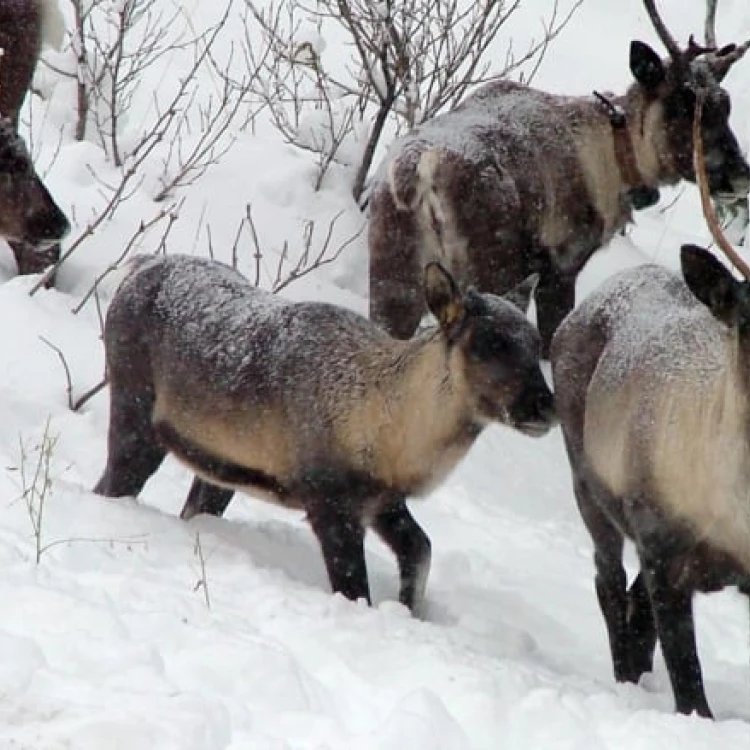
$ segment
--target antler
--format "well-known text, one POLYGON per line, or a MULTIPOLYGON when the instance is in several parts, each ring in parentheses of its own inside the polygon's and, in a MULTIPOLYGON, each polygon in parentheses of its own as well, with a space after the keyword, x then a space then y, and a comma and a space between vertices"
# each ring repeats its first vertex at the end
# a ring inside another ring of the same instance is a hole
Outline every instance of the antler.
POLYGON ((705 46, 698 44, 691 34, 687 48, 683 50, 668 30, 656 9, 654 0, 644 0, 644 5, 651 21, 658 35, 675 63, 684 66, 689 65, 691 61, 700 56, 705 54, 705 59, 712 69, 717 80, 721 81, 735 62, 744 56, 750 47, 750 40, 741 45, 729 44, 717 50, 715 24, 717 0, 707 0, 707 10, 704 28, 705 46))
POLYGON ((707 0, 707 8, 704 29, 704 38, 706 46, 715 49, 717 45, 715 26, 717 0, 707 0))
POLYGON ((682 60, 683 53, 679 45, 669 31, 656 10, 654 0, 644 0, 644 4, 650 19, 659 37, 673 59, 676 61, 682 60))
POLYGON ((750 281, 750 268, 740 256, 728 240, 722 230, 715 212, 710 196, 701 128, 702 111, 706 92, 699 88, 696 93, 696 103, 693 125, 694 169, 699 190, 703 213, 712 236, 718 246, 732 264, 746 279, 750 281))
POLYGON ((740 45, 730 44, 717 51, 707 55, 709 62, 718 81, 723 79, 733 64, 743 57, 750 47, 750 40, 749 40, 740 45))
POLYGON ((741 59, 750 47, 750 40, 741 45, 729 44, 717 50, 716 31, 715 27, 716 19, 716 11, 718 0, 707 0, 706 15, 704 29, 704 36, 708 54, 706 58, 712 68, 717 80, 721 81, 734 63, 741 59))
POLYGON ((696 42, 693 34, 691 34, 689 38, 687 49, 681 54, 681 60, 684 64, 688 64, 701 55, 712 56, 708 53, 716 53, 716 46, 704 46, 696 42))

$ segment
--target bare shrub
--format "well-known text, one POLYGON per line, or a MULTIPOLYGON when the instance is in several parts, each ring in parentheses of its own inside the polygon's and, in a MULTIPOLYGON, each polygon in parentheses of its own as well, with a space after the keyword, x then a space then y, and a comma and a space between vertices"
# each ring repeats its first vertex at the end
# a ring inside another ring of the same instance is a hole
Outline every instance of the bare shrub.
MULTIPOLYGON (((278 246, 274 247, 260 238, 253 214, 251 204, 247 204, 244 215, 237 227, 231 253, 231 265, 237 268, 242 254, 252 259, 250 264, 254 270, 248 276, 254 284, 268 289, 274 293, 278 293, 294 282, 325 266, 332 264, 363 234, 366 224, 363 218, 357 229, 342 238, 337 225, 344 214, 342 210, 331 218, 321 231, 321 224, 313 220, 305 220, 301 222, 300 239, 292 244, 287 238, 278 246)), ((207 230, 209 257, 214 256, 210 226, 207 230)))
POLYGON ((58 437, 50 432, 50 419, 47 417, 41 442, 31 449, 37 454, 32 466, 31 473, 28 472, 29 450, 22 438, 19 438, 20 452, 20 459, 19 468, 22 490, 22 496, 32 527, 35 545, 35 562, 39 564, 45 548, 43 541, 44 514, 47 501, 52 489, 51 463, 53 453, 58 437))
MULTIPOLYGON (((155 206, 152 218, 145 219, 141 225, 153 229, 155 224, 173 222, 178 213, 179 191, 189 187, 225 156, 235 142, 235 133, 242 130, 254 116, 248 95, 258 71, 237 63, 228 25, 236 0, 225 0, 215 23, 205 30, 196 31, 184 11, 173 5, 143 0, 71 0, 74 23, 67 40, 68 65, 53 68, 59 75, 75 80, 76 102, 75 138, 99 143, 115 170, 109 181, 90 169, 92 178, 98 183, 103 200, 88 223, 69 242, 65 253, 30 292, 35 293, 67 258, 119 212, 137 191, 146 190, 155 203, 167 202, 167 208, 155 206), (136 127, 126 120, 138 95, 143 103, 142 85, 149 72, 165 61, 179 59, 186 63, 178 76, 148 77, 161 82, 136 127)), ((159 237, 158 226, 151 232, 139 231, 138 249, 144 250, 143 241, 149 237, 159 237)))
POLYGON ((522 66, 531 65, 525 80, 531 80, 552 41, 564 27, 583 0, 572 0, 566 12, 560 10, 560 0, 553 1, 538 38, 531 41, 526 49, 516 52, 510 44, 500 65, 493 66, 488 59, 488 50, 513 15, 520 9, 523 0, 490 0, 480 3, 439 0, 284 0, 266 3, 246 0, 248 11, 246 19, 247 37, 245 51, 249 67, 263 72, 252 81, 252 89, 267 108, 274 125, 288 143, 318 155, 318 188, 331 162, 339 160, 356 166, 351 188, 356 201, 361 199, 377 146, 390 120, 397 132, 411 128, 443 110, 456 106, 473 86, 521 72, 522 66), (344 37, 351 53, 343 66, 324 59, 324 38, 328 35, 344 37), (254 53, 257 30, 263 40, 264 59, 254 53))

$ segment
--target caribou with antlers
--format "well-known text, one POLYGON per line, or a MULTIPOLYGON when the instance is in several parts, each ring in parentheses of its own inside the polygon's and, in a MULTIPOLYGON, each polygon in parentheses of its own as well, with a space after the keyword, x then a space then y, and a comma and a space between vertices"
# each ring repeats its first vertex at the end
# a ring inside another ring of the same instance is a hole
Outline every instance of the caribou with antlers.
POLYGON ((694 128, 695 164, 705 216, 718 244, 745 278, 740 282, 707 250, 687 244, 681 248, 682 278, 659 266, 646 265, 615 275, 569 315, 554 334, 551 355, 557 407, 573 475, 576 500, 595 547, 596 590, 608 632, 615 679, 635 682, 651 668, 658 635, 679 712, 710 716, 697 654, 692 609, 693 593, 734 585, 750 596, 750 270, 722 234, 710 200, 700 124, 703 99, 712 92, 698 88, 694 128), (641 569, 629 588, 622 558, 625 537, 634 540, 641 569))
MULTIPOLYGON (((591 255, 632 219, 632 211, 657 201, 659 186, 694 179, 691 127, 697 89, 705 92, 703 127, 710 190, 715 199, 735 200, 750 190, 750 169, 729 126, 730 98, 720 84, 733 64, 747 52, 750 42, 718 48, 698 45, 692 38, 682 50, 657 13, 653 0, 644 0, 649 16, 670 57, 665 61, 643 41, 630 43, 630 68, 635 80, 623 96, 560 97, 507 81, 489 83, 455 109, 426 123, 394 144, 372 189, 369 226, 371 319, 402 339, 411 335, 425 312, 418 283, 424 262, 437 258, 466 284, 497 293, 510 288, 534 271, 542 276, 536 295, 538 325, 546 347, 559 323, 574 306, 576 277, 591 255)), ((709 22, 709 43, 715 35, 709 22)))
POLYGON ((43 43, 59 45, 64 29, 62 16, 55 0, 3 0, 0 4, 0 105, 0 174, 4 179, 0 179, 0 236, 9 241, 20 274, 39 272, 56 261, 60 254, 59 242, 69 232, 69 223, 34 170, 30 156, 17 132, 20 109, 30 86, 43 43))

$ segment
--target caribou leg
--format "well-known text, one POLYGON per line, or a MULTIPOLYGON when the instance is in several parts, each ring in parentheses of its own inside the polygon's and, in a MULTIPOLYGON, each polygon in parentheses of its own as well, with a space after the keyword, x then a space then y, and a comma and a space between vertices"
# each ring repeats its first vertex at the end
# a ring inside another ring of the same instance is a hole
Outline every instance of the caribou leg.
POLYGON ((677 712, 688 714, 695 712, 707 718, 713 717, 707 702, 703 684, 702 673, 697 653, 692 605, 693 593, 692 589, 676 586, 670 577, 670 564, 676 553, 673 541, 658 532, 652 518, 645 518, 636 525, 637 548, 645 583, 652 605, 658 636, 674 693, 677 712))
POLYGON ((390 506, 374 518, 372 525, 374 530, 396 555, 400 573, 400 586, 399 601, 413 611, 419 607, 423 602, 430 565, 431 555, 431 544, 429 538, 416 521, 402 498, 395 504, 390 506))
POLYGON ((370 319, 396 338, 407 339, 414 334, 426 309, 422 288, 423 269, 420 267, 415 213, 397 210, 389 191, 381 190, 372 197, 371 217, 369 225, 370 269, 370 319), (375 210, 376 202, 379 210, 375 210))
POLYGON ((535 295, 537 315, 537 325, 542 341, 542 354, 544 358, 549 358, 549 350, 553 334, 567 314, 574 308, 576 276, 572 274, 563 273, 550 266, 542 271, 535 295))
POLYGON ((226 510, 234 494, 234 490, 217 486, 195 476, 180 516, 181 520, 188 520, 199 514, 203 513, 221 517, 226 510))
POLYGON ((320 543, 332 590, 354 601, 361 598, 371 603, 364 551, 364 529, 359 518, 332 496, 321 496, 307 504, 307 518, 320 543))
POLYGON ((110 384, 110 418, 107 453, 107 463, 103 474, 93 491, 108 497, 134 496, 138 494, 149 477, 158 469, 166 455, 166 451, 158 442, 151 423, 151 415, 154 398, 153 392, 149 389, 135 395, 127 388, 120 387, 113 380, 110 384))

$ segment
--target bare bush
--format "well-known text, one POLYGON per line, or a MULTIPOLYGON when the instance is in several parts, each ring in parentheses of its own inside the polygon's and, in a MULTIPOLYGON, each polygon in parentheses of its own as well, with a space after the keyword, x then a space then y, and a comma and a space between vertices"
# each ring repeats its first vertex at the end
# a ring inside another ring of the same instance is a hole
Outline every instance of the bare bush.
POLYGON ((43 542, 44 515, 46 504, 52 489, 51 462, 53 453, 58 437, 50 432, 50 419, 47 417, 41 443, 33 447, 36 457, 29 476, 27 464, 29 460, 28 449, 22 438, 19 438, 20 450, 20 460, 19 467, 22 490, 22 495, 31 524, 35 543, 35 562, 39 564, 46 547, 43 542))
POLYGON ((269 110, 273 124, 288 143, 314 152, 318 157, 318 187, 333 160, 355 163, 352 192, 356 200, 361 199, 376 149, 388 121, 392 121, 397 132, 411 128, 447 108, 455 107, 473 86, 515 74, 528 65, 527 81, 533 77, 552 40, 559 34, 583 0, 573 0, 565 13, 560 10, 560 0, 554 0, 538 39, 532 39, 526 49, 516 52, 510 44, 500 65, 491 65, 487 52, 511 17, 520 9, 523 0, 489 0, 481 4, 451 0, 284 0, 266 3, 248 0, 246 54, 250 68, 263 71, 253 81, 253 90, 269 110), (324 59, 324 39, 329 32, 336 37, 343 35, 351 52, 345 64, 338 67, 324 59), (254 51, 255 32, 259 30, 265 57, 261 60, 254 51))
MULTIPOLYGON (((270 289, 274 293, 278 293, 294 282, 325 266, 332 264, 363 234, 366 224, 363 219, 358 229, 341 239, 336 226, 345 212, 341 211, 332 217, 321 233, 319 223, 313 220, 302 221, 300 242, 295 242, 293 247, 300 249, 292 252, 289 240, 285 238, 280 247, 269 247, 261 241, 252 211, 252 206, 247 204, 245 215, 239 223, 232 247, 232 265, 237 268, 243 248, 247 248, 254 270, 250 277, 255 285, 270 289)), ((208 255, 214 257, 210 229, 208 229, 209 246, 208 255)))
MULTIPOLYGON (((154 208, 154 220, 146 219, 141 225, 151 228, 160 221, 173 222, 179 201, 176 193, 196 182, 208 169, 223 158, 235 142, 236 135, 254 116, 248 97, 258 70, 235 64, 234 46, 227 36, 235 0, 225 0, 217 21, 205 30, 195 31, 183 10, 149 0, 70 0, 75 25, 68 33, 67 49, 71 65, 53 68, 58 74, 75 80, 77 100, 75 138, 99 143, 115 168, 114 177, 108 180, 91 170, 92 178, 98 183, 103 200, 91 219, 69 243, 66 252, 31 292, 38 290, 67 258, 119 212, 136 191, 147 190, 155 203, 168 202, 170 206, 154 208), (178 59, 185 64, 178 76, 161 76, 161 85, 151 93, 152 100, 136 126, 127 120, 138 95, 143 105, 142 84, 147 72, 164 61, 178 59), (235 68, 242 69, 238 77, 235 68)), ((141 231, 139 249, 147 234, 141 231)))
POLYGON ((19 462, 16 468, 19 473, 21 494, 20 499, 24 502, 31 525, 34 539, 34 561, 39 566, 46 551, 59 546, 82 543, 105 544, 111 547, 122 545, 128 548, 138 545, 147 545, 148 535, 137 535, 119 538, 104 538, 79 536, 62 538, 46 541, 45 515, 53 492, 54 478, 52 472, 53 457, 59 436, 51 432, 51 417, 47 416, 40 441, 30 444, 19 434, 19 462))

